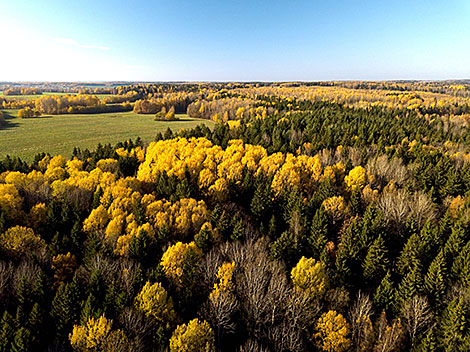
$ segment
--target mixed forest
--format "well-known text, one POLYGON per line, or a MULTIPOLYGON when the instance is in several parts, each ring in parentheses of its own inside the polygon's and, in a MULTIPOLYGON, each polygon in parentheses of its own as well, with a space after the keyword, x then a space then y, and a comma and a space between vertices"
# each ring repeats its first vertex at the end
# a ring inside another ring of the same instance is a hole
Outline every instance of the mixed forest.
MULTIPOLYGON (((98 86, 4 84, 0 108, 17 112, 19 118, 40 118, 45 115, 70 114, 97 114, 113 111, 132 111, 168 121, 168 130, 151 141, 139 139, 101 145, 92 150, 75 148, 66 156, 39 152, 31 163, 12 155, 0 160, 0 351, 323 351, 327 352, 470 351, 470 81, 391 82, 203 83, 122 84, 98 86), (214 121, 216 125, 176 131, 171 129, 176 113, 214 121)), ((0 130, 11 121, 0 112, 0 130)))

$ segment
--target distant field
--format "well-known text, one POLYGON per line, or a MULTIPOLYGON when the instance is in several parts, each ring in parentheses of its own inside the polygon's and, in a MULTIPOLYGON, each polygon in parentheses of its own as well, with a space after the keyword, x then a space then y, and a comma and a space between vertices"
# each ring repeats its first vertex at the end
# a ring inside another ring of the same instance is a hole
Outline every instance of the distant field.
POLYGON ((42 96, 43 95, 64 95, 67 93, 44 93, 41 95, 5 95, 4 96, 3 91, 1 91, 0 96, 2 97, 14 99, 19 100, 35 99, 42 96))
POLYGON ((74 147, 94 149, 98 144, 115 143, 140 137, 147 143, 152 142, 158 132, 164 132, 169 127, 174 131, 178 131, 182 128, 189 129, 203 123, 211 127, 214 123, 208 120, 192 119, 184 115, 177 115, 183 120, 170 122, 153 120, 154 115, 138 115, 132 112, 96 114, 90 115, 58 115, 51 117, 44 117, 33 119, 25 119, 15 118, 18 110, 3 110, 7 120, 7 125, 0 129, 0 157, 7 155, 18 156, 25 160, 30 162, 38 152, 48 152, 52 154, 60 154, 70 157, 74 147))
MULTIPOLYGON (((11 98, 11 99, 22 100, 35 99, 40 97, 49 95, 54 96, 71 94, 72 95, 77 93, 55 93, 45 92, 41 95, 4 95, 2 90, 1 92, 0 90, 0 97, 11 98)), ((93 94, 91 95, 95 95, 101 99, 108 97, 113 96, 113 94, 93 94)))

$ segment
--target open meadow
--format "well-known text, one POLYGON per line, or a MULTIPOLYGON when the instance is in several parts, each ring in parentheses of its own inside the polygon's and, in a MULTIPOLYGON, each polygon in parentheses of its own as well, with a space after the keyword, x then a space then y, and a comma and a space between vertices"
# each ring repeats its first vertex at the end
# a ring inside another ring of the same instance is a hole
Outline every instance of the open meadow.
MULTIPOLYGON (((33 100, 39 98, 43 96, 54 96, 73 95, 77 95, 77 93, 72 93, 50 92, 44 92, 41 94, 31 95, 25 94, 27 95, 4 95, 3 91, 0 91, 0 97, 3 97, 12 100, 33 100)), ((95 94, 98 98, 102 99, 113 96, 113 94, 95 94)))
POLYGON ((190 129, 202 123, 213 127, 213 121, 189 118, 185 115, 177 115, 182 120, 169 122, 163 121, 154 121, 154 115, 139 115, 132 112, 111 113, 44 116, 37 118, 25 119, 17 118, 17 110, 3 110, 7 120, 7 125, 0 130, 0 158, 8 155, 17 156, 31 163, 34 156, 39 152, 46 152, 54 155, 59 154, 69 157, 74 147, 94 149, 98 144, 115 143, 140 137, 147 143, 151 142, 158 132, 165 132, 169 126, 173 131, 178 131, 183 128, 190 129))

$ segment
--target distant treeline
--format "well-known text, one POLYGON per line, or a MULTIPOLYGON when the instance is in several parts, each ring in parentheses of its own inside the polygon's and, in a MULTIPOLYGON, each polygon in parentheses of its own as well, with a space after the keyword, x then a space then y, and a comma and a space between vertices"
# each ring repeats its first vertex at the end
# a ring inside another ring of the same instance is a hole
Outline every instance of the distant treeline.
MULTIPOLYGON (((3 107, 11 109, 35 110, 43 114, 53 115, 62 114, 75 114, 115 112, 130 111, 133 109, 132 105, 128 103, 118 104, 105 104, 97 96, 82 94, 77 95, 73 95, 51 96, 53 95, 42 96, 34 100, 22 100, 8 101, 3 98, 3 107)), ((32 116, 24 116, 27 117, 34 117, 32 116)))
POLYGON ((43 93, 42 89, 36 88, 29 88, 15 87, 11 87, 13 88, 8 88, 3 90, 3 94, 6 96, 17 95, 40 95, 43 93))

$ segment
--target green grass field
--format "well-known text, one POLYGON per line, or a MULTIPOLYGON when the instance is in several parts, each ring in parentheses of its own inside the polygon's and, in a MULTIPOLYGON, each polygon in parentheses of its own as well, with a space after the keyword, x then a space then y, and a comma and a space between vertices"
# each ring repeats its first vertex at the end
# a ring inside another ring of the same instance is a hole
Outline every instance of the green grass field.
POLYGON ((2 92, 0 94, 1 97, 4 97, 9 99, 22 100, 29 100, 38 98, 42 96, 43 95, 65 95, 65 93, 50 93, 46 92, 41 95, 4 95, 2 90, 2 92))
POLYGON ((95 114, 89 115, 67 115, 45 116, 33 119, 24 119, 16 118, 18 110, 3 110, 8 123, 0 129, 0 155, 2 159, 5 155, 18 156, 30 163, 38 152, 47 152, 53 155, 60 154, 67 157, 71 156, 74 147, 94 149, 98 144, 114 143, 140 137, 147 143, 152 142, 158 132, 164 132, 169 127, 176 132, 183 128, 189 129, 203 123, 210 127, 214 125, 213 121, 188 118, 186 115, 178 115, 182 120, 169 122, 163 121, 154 121, 154 115, 138 115, 132 112, 95 114))
MULTIPOLYGON (((55 96, 71 94, 69 95, 75 95, 75 93, 55 93, 45 92, 41 95, 4 95, 2 90, 0 93, 0 97, 4 97, 8 99, 17 100, 27 100, 36 99, 42 96, 55 96)), ((107 97, 113 96, 113 94, 93 94, 95 95, 102 100, 103 99, 107 97)))

